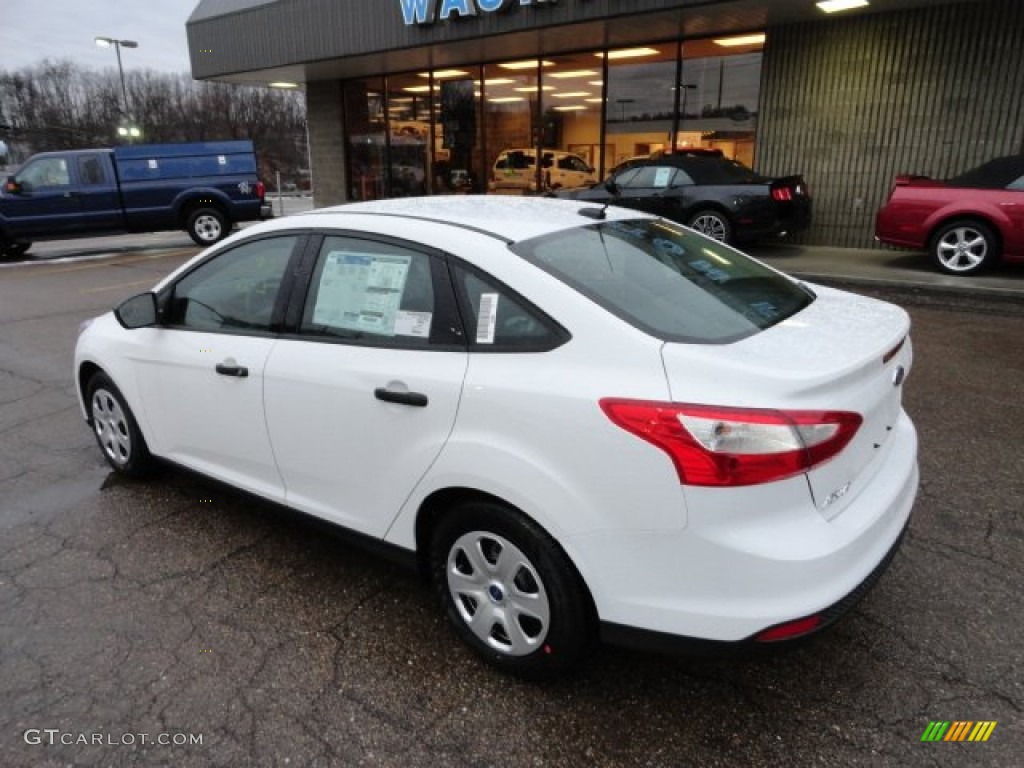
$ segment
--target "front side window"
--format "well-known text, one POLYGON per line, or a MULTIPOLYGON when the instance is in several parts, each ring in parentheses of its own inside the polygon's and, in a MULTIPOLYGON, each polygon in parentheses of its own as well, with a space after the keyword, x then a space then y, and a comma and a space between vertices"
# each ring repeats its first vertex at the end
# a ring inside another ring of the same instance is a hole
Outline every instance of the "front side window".
POLYGON ((433 259, 430 255, 391 243, 340 236, 329 236, 324 239, 304 307, 301 328, 303 334, 339 340, 414 347, 425 346, 446 332, 445 323, 438 321, 438 302, 435 295, 433 259))
POLYGON ((295 236, 263 239, 246 243, 217 255, 185 276, 174 286, 168 321, 170 325, 200 331, 214 332, 269 331, 280 287, 297 240, 295 236))
POLYGON ((668 341, 696 343, 726 343, 749 336, 785 320, 811 303, 814 297, 807 289, 723 244, 663 220, 638 220, 604 222, 525 241, 512 246, 513 250, 621 318, 648 333, 668 341))
POLYGON ((20 183, 27 189, 66 186, 70 185, 70 178, 67 159, 57 157, 51 157, 36 160, 27 165, 15 179, 20 183))

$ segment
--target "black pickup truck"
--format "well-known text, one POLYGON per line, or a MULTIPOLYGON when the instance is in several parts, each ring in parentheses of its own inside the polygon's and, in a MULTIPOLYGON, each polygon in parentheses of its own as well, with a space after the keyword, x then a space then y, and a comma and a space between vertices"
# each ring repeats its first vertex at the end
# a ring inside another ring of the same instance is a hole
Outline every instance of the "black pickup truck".
POLYGON ((198 245, 209 245, 225 237, 236 222, 272 217, 272 208, 265 200, 265 186, 258 178, 252 141, 140 145, 35 154, 7 179, 0 193, 0 257, 17 258, 28 251, 33 241, 83 237, 124 232, 144 232, 184 229, 198 245))

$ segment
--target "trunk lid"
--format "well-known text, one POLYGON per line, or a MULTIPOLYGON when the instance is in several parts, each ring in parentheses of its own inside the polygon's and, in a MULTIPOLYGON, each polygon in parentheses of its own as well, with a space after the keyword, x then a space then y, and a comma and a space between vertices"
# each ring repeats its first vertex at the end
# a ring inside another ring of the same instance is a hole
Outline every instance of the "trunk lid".
POLYGON ((860 414, 864 421, 851 442, 836 456, 806 474, 815 506, 829 520, 841 513, 880 464, 901 411, 902 382, 912 362, 908 314, 894 305, 815 285, 816 300, 799 313, 766 330, 732 344, 704 345, 665 343, 662 355, 673 401, 680 402, 786 410, 850 411, 860 414))

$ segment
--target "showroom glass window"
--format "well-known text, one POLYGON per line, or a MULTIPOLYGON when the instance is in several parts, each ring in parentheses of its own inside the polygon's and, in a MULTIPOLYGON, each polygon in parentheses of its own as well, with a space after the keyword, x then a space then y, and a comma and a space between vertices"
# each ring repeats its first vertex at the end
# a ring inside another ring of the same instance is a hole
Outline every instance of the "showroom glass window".
POLYGON ((197 331, 260 332, 269 330, 280 286, 298 238, 291 236, 267 238, 248 242, 220 253, 202 264, 178 281, 174 287, 168 324, 197 331))
MULTIPOLYGON (((589 167, 600 169, 604 153, 601 144, 601 126, 603 78, 603 56, 595 51, 578 54, 546 58, 540 70, 541 100, 541 118, 540 135, 542 148, 558 150, 578 157, 589 167)), ((547 157, 540 170, 542 187, 549 186, 550 168, 561 160, 563 167, 572 162, 563 155, 547 157)), ((572 175, 560 186, 586 186, 587 179, 572 175)))
POLYGON ((540 94, 537 75, 538 60, 504 62, 484 67, 483 91, 483 112, 488 180, 488 190, 495 193, 516 194, 530 188, 531 181, 528 177, 533 173, 532 184, 536 183, 536 167, 530 152, 537 147, 540 94))
POLYGON ((633 158, 671 149, 671 135, 675 124, 676 94, 674 88, 680 44, 672 42, 609 51, 607 55, 608 68, 606 130, 606 142, 609 148, 605 171, 633 158))
POLYGON ((432 104, 430 79, 427 73, 412 73, 388 77, 386 106, 390 180, 390 197, 422 196, 427 193, 431 164, 430 152, 431 140, 431 112, 432 104))
POLYGON ((754 167, 754 147, 756 135, 762 61, 763 35, 745 35, 715 39, 689 40, 684 43, 680 99, 681 105, 677 142, 680 147, 699 147, 721 149, 726 157, 737 160, 749 167, 754 167))
POLYGON ((349 199, 357 201, 373 200, 387 197, 387 137, 384 104, 384 83, 382 77, 348 81, 344 88, 349 186, 349 199))

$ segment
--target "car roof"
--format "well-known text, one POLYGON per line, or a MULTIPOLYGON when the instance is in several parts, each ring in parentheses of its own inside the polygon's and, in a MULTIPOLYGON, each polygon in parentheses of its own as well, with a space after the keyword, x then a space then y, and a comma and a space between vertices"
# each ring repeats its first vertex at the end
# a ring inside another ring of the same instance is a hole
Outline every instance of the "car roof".
MULTIPOLYGON (((307 212, 288 218, 295 220, 304 219, 303 226, 309 225, 309 217, 327 217, 329 221, 317 222, 316 226, 345 226, 343 219, 347 216, 363 214, 419 219, 475 230, 512 243, 572 228, 595 223, 595 219, 580 214, 581 209, 601 209, 601 205, 597 203, 541 197, 520 197, 493 195, 444 195, 428 197, 411 197, 352 203, 307 212)), ((613 206, 606 209, 607 220, 651 218, 648 214, 613 206)))

